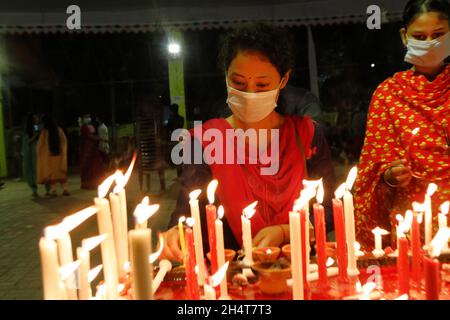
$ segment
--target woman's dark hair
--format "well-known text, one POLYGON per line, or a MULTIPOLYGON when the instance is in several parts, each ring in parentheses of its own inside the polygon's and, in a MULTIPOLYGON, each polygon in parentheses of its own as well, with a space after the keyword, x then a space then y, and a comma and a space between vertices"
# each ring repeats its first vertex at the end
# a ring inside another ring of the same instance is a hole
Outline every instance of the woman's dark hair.
POLYGON ((275 67, 282 78, 292 67, 292 53, 291 42, 289 36, 285 30, 260 22, 254 22, 232 30, 221 39, 221 47, 219 55, 220 66, 226 73, 232 61, 236 57, 239 52, 257 52, 266 57, 275 67))
POLYGON ((442 17, 448 20, 450 17, 450 3, 446 0, 410 0, 406 5, 403 14, 403 23, 404 27, 408 27, 415 19, 419 15, 425 13, 432 12, 436 12, 442 15, 442 17))
POLYGON ((42 119, 43 127, 48 130, 48 146, 50 151, 53 156, 57 156, 61 153, 60 140, 59 131, 55 121, 50 115, 46 114, 45 113, 42 119))
POLYGON ((28 113, 25 122, 25 132, 29 138, 32 138, 34 134, 34 121, 33 121, 36 114, 32 113, 28 113))

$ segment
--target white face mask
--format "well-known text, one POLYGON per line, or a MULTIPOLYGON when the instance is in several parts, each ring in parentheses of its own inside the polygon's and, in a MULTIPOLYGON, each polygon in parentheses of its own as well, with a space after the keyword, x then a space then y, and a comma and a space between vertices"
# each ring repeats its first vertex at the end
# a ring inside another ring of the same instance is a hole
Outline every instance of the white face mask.
POLYGON ((238 117, 242 121, 246 123, 252 123, 261 121, 265 118, 278 106, 276 101, 281 83, 276 89, 270 91, 251 93, 238 90, 229 86, 227 81, 228 98, 226 102, 232 111, 234 115, 238 117))
POLYGON ((405 57, 405 61, 410 63, 416 65, 424 67, 432 67, 439 66, 450 54, 450 32, 448 32, 439 38, 435 39, 431 41, 421 41, 409 38, 406 40, 408 41, 407 46, 408 50, 405 57))

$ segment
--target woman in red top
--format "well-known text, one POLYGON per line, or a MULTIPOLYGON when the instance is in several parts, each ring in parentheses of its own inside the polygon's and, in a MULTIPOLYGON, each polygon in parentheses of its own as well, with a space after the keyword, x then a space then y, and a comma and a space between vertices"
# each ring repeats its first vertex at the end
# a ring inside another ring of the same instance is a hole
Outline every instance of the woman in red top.
POLYGON ((397 73, 383 82, 376 90, 373 96, 368 114, 366 136, 358 167, 358 176, 355 186, 355 204, 357 240, 368 246, 373 246, 373 236, 370 231, 377 226, 394 231, 395 214, 404 214, 407 209, 411 209, 413 201, 423 202, 429 183, 437 183, 438 189, 432 198, 434 216, 439 212, 438 207, 445 201, 450 199, 450 153, 449 128, 445 125, 450 122, 450 67, 444 60, 450 55, 449 4, 446 0, 412 0, 407 5, 404 12, 404 26, 401 30, 401 38, 407 49, 405 60, 413 65, 412 69, 397 73), (419 132, 413 137, 412 131, 419 127, 419 132))
MULTIPOLYGON (((221 133, 224 138, 228 132, 240 129, 245 133, 266 130, 268 139, 278 128, 279 139, 267 142, 267 150, 271 150, 274 144, 279 144, 279 152, 274 152, 272 166, 277 168, 273 172, 261 173, 270 166, 263 164, 259 156, 256 163, 252 163, 246 151, 243 163, 238 163, 235 153, 241 151, 239 144, 234 143, 234 148, 227 148, 228 140, 222 144, 219 153, 225 154, 232 153, 233 163, 213 163, 185 164, 181 180, 181 189, 176 208, 169 223, 169 227, 175 226, 164 233, 166 245, 161 256, 172 260, 182 260, 176 224, 180 216, 190 216, 188 193, 196 189, 202 189, 200 205, 204 242, 204 249, 208 251, 208 245, 205 221, 206 188, 211 179, 217 179, 219 183, 216 193, 216 204, 222 204, 225 210, 224 223, 225 248, 240 249, 242 242, 241 214, 244 208, 256 200, 258 201, 255 215, 251 218, 253 246, 279 246, 289 241, 289 212, 303 187, 302 180, 308 178, 324 178, 325 192, 326 197, 324 201, 328 232, 333 228, 330 200, 334 186, 334 174, 329 149, 320 127, 308 117, 281 115, 276 108, 279 93, 287 84, 290 74, 290 42, 284 33, 277 29, 263 24, 253 24, 235 30, 227 34, 222 46, 222 62, 225 74, 228 94, 227 103, 233 113, 230 117, 210 120, 202 125, 203 131, 211 129, 221 133)), ((207 141, 194 131, 193 144, 200 142, 202 150, 207 150, 212 141, 207 141)), ((258 154, 264 153, 265 150, 259 149, 258 154)), ((247 141, 245 148, 250 147, 247 141)))

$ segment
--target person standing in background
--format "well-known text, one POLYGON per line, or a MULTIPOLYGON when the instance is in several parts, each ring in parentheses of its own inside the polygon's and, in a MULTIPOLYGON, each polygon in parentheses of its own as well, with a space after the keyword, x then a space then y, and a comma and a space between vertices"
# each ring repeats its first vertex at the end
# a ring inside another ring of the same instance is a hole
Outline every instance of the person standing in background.
POLYGON ((37 114, 29 113, 26 119, 24 133, 22 137, 22 167, 23 177, 31 189, 33 198, 38 198, 39 196, 37 192, 37 162, 36 147, 40 132, 40 120, 37 114))
POLYGON ((100 183, 101 175, 102 175, 103 161, 99 149, 99 137, 96 133, 96 129, 92 123, 92 119, 90 113, 85 113, 82 117, 82 125, 80 129, 80 160, 81 182, 81 189, 96 189, 100 183))
POLYGON ((45 184, 47 189, 47 195, 55 197, 57 196, 55 186, 58 182, 63 188, 63 195, 67 196, 71 194, 67 191, 67 140, 65 134, 62 129, 58 127, 54 119, 50 115, 46 114, 42 117, 43 129, 39 137, 37 144, 37 182, 40 184, 45 184))

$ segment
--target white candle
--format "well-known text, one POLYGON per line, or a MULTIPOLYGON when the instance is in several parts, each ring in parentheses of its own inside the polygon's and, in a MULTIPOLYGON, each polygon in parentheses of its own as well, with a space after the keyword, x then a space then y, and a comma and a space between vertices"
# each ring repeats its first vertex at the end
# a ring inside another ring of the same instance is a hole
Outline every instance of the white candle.
MULTIPOLYGON (((439 219, 439 229, 446 228, 448 225, 448 221, 447 216, 449 209, 450 205, 450 201, 445 201, 440 207, 440 211, 438 219, 439 219)), ((443 251, 448 252, 449 250, 448 241, 444 246, 443 251)))
POLYGON ((302 262, 301 233, 300 214, 292 210, 289 214, 290 237, 291 253, 291 265, 293 284, 293 300, 304 300, 303 268, 302 262))
POLYGON ((129 240, 131 252, 132 279, 132 286, 134 298, 136 300, 150 300, 153 298, 152 283, 152 265, 149 261, 149 257, 151 254, 151 229, 141 229, 137 230, 129 230, 129 240))
MULTIPOLYGON (((73 260, 72 244, 70 236, 68 232, 64 232, 57 240, 58 249, 60 264, 62 266, 72 264, 73 260)), ((75 280, 75 276, 71 275, 66 282, 66 286, 67 294, 69 300, 77 300, 78 298, 76 288, 75 280)))
POLYGON ((356 166, 350 170, 346 183, 346 190, 343 196, 346 233, 347 246, 348 256, 348 267, 347 271, 348 275, 352 276, 359 275, 359 271, 357 267, 357 263, 355 253, 354 244, 356 240, 355 237, 354 207, 353 204, 353 197, 350 191, 356 178, 357 172, 356 166))
POLYGON ((242 213, 241 219, 242 227, 242 232, 244 251, 245 256, 243 261, 247 264, 253 264, 253 252, 252 239, 251 224, 250 220, 252 216, 253 216, 255 212, 255 208, 257 204, 257 200, 244 209, 242 213))
POLYGON ((90 293, 90 286, 89 282, 88 275, 90 268, 90 253, 81 247, 78 248, 77 249, 77 259, 81 261, 80 267, 79 270, 79 299, 82 300, 87 300, 91 298, 90 293))
MULTIPOLYGON (((218 262, 218 268, 220 269, 225 263, 225 252, 224 243, 223 228, 223 224, 221 220, 224 214, 223 206, 219 206, 218 211, 218 219, 216 219, 215 224, 216 239, 218 262)), ((228 298, 227 279, 225 276, 220 283, 220 298, 223 299, 228 298)))
POLYGON ((104 271, 106 285, 107 299, 116 299, 117 297, 118 274, 117 269, 117 262, 113 236, 113 230, 109 205, 109 200, 102 198, 95 198, 95 203, 98 208, 97 218, 99 233, 107 236, 105 240, 101 245, 102 259, 104 271))
POLYGON ((390 233, 385 230, 381 229, 378 227, 372 230, 373 235, 374 233, 375 241, 375 248, 372 252, 376 257, 382 256, 385 254, 383 249, 382 246, 382 236, 390 233))
POLYGON ((198 273, 197 277, 199 286, 203 286, 205 283, 205 270, 204 259, 203 242, 201 226, 201 222, 199 208, 199 203, 197 199, 201 192, 201 190, 195 190, 189 194, 190 199, 189 204, 190 204, 191 216, 195 221, 193 228, 194 242, 194 246, 196 258, 198 269, 198 273))
MULTIPOLYGON (((114 241, 116 252, 118 273, 120 277, 124 276, 125 274, 124 268, 124 264, 128 259, 123 251, 122 239, 122 232, 123 234, 122 225, 122 218, 121 205, 120 201, 119 196, 111 192, 109 196, 111 206, 112 220, 113 225, 114 241)), ((127 245, 128 240, 124 243, 127 245)))
POLYGON ((44 299, 47 300, 56 300, 61 299, 60 283, 59 268, 57 248, 55 241, 44 238, 46 237, 41 237, 39 243, 41 263, 42 277, 43 281, 44 299))
POLYGON ((215 289, 211 286, 207 284, 205 284, 204 287, 204 294, 205 300, 216 300, 216 294, 215 289))
POLYGON ((167 273, 168 272, 172 269, 172 265, 170 261, 165 259, 164 259, 159 262, 159 266, 160 268, 157 274, 153 280, 152 283, 152 290, 153 294, 155 294, 160 285, 164 278, 167 273))
POLYGON ((432 234, 432 208, 431 197, 435 192, 437 189, 437 185, 433 183, 430 183, 428 187, 427 192, 425 196, 425 248, 429 248, 433 235, 432 234))

